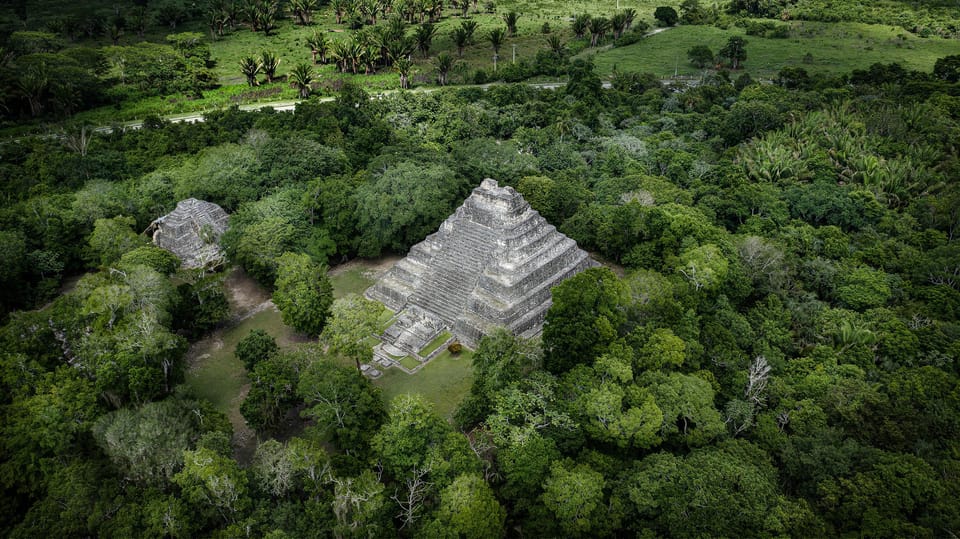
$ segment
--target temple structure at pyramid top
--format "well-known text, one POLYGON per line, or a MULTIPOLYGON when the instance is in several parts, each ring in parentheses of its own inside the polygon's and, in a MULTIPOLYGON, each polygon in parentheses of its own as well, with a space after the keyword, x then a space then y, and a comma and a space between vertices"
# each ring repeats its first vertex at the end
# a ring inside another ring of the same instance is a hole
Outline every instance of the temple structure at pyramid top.
POLYGON ((411 248, 408 256, 395 264, 366 294, 399 313, 400 327, 391 327, 384 336, 385 342, 393 345, 398 352, 417 352, 416 347, 438 334, 437 328, 446 327, 455 337, 468 346, 476 346, 481 336, 500 325, 518 335, 528 337, 540 334, 545 314, 551 303, 551 288, 570 276, 597 264, 569 238, 556 230, 511 187, 501 187, 493 179, 485 179, 435 233, 411 248))

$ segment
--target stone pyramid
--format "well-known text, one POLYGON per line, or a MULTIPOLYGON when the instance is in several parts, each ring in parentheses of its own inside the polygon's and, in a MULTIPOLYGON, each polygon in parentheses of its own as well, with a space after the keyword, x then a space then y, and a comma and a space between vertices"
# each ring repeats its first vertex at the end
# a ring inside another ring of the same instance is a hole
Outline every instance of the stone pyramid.
POLYGON ((395 264, 365 295, 402 314, 410 313, 447 327, 464 344, 474 347, 482 335, 500 325, 519 335, 528 337, 540 334, 545 314, 551 303, 550 289, 565 279, 589 267, 597 265, 574 241, 556 230, 511 187, 500 187, 493 179, 485 179, 435 233, 411 248, 408 256, 395 264))
POLYGON ((218 243, 220 237, 228 227, 229 215, 217 204, 192 198, 179 201, 173 212, 154 220, 145 232, 152 236, 154 244, 173 253, 181 259, 183 267, 188 269, 205 267, 209 268, 221 265, 224 257, 218 243))

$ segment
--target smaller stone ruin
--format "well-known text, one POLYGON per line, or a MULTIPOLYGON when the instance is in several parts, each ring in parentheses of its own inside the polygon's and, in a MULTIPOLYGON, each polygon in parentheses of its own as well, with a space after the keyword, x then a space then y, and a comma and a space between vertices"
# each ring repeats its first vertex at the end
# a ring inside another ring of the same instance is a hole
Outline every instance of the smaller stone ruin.
POLYGON ((151 236, 154 244, 175 254, 182 262, 182 267, 186 269, 206 268, 210 269, 223 265, 224 255, 219 245, 219 239, 228 226, 229 215, 217 204, 190 198, 179 202, 172 212, 153 221, 145 232, 151 236))

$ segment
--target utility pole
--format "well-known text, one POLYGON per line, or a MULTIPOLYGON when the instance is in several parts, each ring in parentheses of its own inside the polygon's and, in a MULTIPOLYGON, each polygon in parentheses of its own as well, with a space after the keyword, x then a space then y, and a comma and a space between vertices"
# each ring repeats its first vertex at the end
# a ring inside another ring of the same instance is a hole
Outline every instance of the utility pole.
POLYGON ((515 64, 516 58, 516 44, 513 44, 512 47, 512 63, 515 64))

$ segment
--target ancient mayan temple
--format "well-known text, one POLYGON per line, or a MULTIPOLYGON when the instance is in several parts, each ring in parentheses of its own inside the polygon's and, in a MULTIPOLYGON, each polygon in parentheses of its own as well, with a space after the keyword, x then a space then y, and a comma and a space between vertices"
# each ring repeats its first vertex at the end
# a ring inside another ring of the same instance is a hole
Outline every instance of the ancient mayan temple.
POLYGON ((574 241, 556 230, 511 187, 500 187, 493 179, 485 179, 437 231, 415 246, 367 292, 367 297, 380 301, 401 315, 384 336, 384 341, 403 351, 417 352, 416 347, 434 337, 445 327, 464 344, 474 347, 484 333, 497 326, 506 327, 515 334, 529 337, 539 333, 547 310, 551 304, 551 288, 563 280, 589 267, 597 265, 574 241))
POLYGON ((155 220, 147 229, 146 233, 151 234, 154 244, 173 253, 181 259, 183 268, 216 267, 223 263, 223 254, 219 246, 219 238, 227 228, 229 216, 218 204, 190 198, 179 202, 172 212, 155 220))

